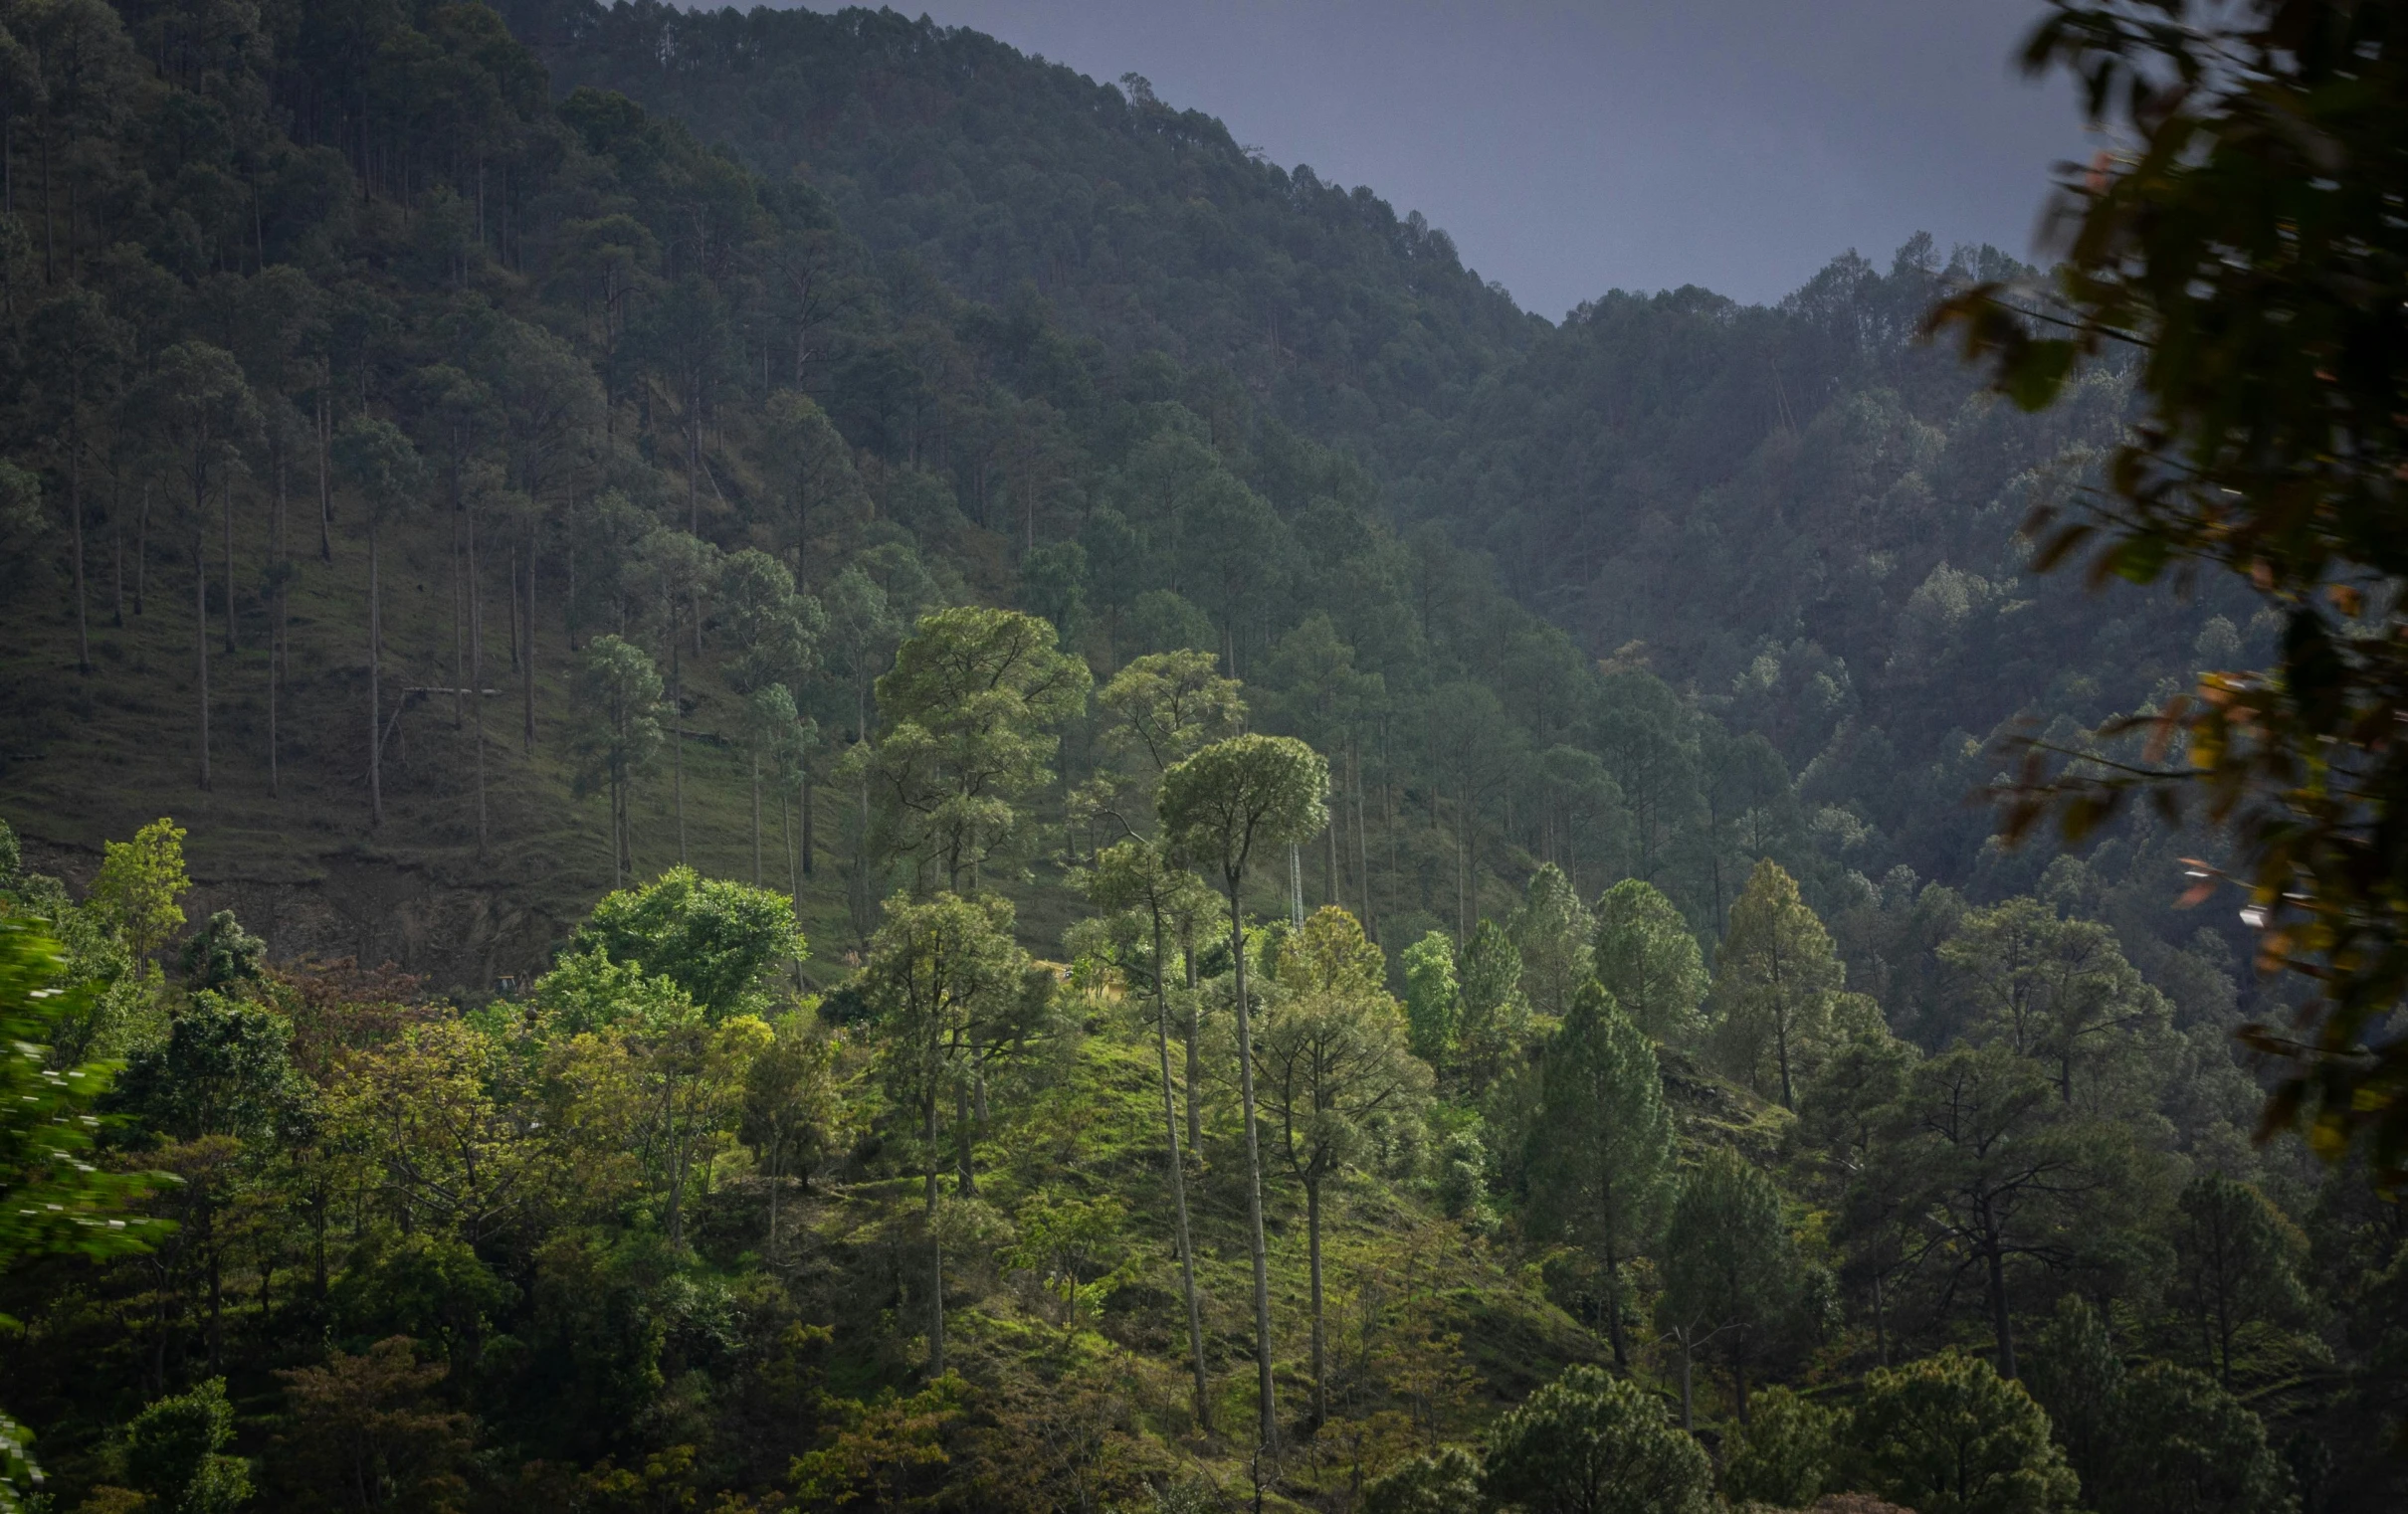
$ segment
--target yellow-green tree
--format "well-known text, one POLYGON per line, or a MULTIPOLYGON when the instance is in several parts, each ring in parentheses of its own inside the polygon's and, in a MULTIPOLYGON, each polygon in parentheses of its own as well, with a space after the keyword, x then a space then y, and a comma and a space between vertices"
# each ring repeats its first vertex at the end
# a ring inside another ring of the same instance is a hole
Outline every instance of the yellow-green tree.
POLYGON ((1257 1047, 1263 1103, 1277 1125, 1283 1162, 1305 1191, 1315 1423, 1327 1419, 1327 1380, 1321 1235, 1326 1184, 1362 1156, 1375 1123, 1410 1116, 1430 1087, 1430 1068, 1411 1053, 1403 1008, 1385 991, 1383 956, 1350 914, 1336 906, 1323 906, 1282 943, 1276 972, 1285 996, 1267 1016, 1257 1047))
MULTIPOLYGON (((1018 1007, 1030 959, 1012 940, 1013 911, 1006 900, 941 893, 922 901, 897 896, 873 941, 858 983, 882 1030, 881 1074, 894 1105, 910 1114, 923 1178, 923 1206, 929 1265, 928 1368, 931 1378, 944 1373, 943 1255, 937 1213, 943 1150, 940 1127, 946 1092, 965 1102, 979 1043, 1006 1034, 1018 1007)), ((962 1140, 968 1138, 967 1119, 957 1119, 962 1140)))
POLYGON ((147 963, 186 921, 178 901, 190 886, 182 847, 187 832, 165 816, 141 828, 130 843, 105 842, 102 863, 84 906, 120 935, 135 963, 147 963))
POLYGON ((1092 679, 1084 660, 1061 651, 1054 627, 1033 615, 980 607, 956 607, 925 615, 875 687, 887 729, 863 757, 884 849, 937 874, 947 889, 975 886, 980 867, 1007 852, 1022 833, 1022 802, 1051 781, 1057 726, 1085 710, 1092 679))
POLYGON ((1784 1108, 1795 1108, 1797 1090, 1851 1028, 1879 1015, 1869 1003, 1842 993, 1846 970, 1824 925, 1800 897, 1795 880, 1774 861, 1760 860, 1731 911, 1729 933, 1721 946, 1709 1002, 1716 1055, 1725 1072, 1762 1093, 1776 1094, 1784 1108))

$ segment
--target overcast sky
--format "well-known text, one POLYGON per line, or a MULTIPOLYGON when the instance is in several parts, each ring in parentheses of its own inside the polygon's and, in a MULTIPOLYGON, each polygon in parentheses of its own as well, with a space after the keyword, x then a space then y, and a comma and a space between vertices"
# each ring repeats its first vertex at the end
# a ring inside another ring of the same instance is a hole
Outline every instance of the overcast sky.
POLYGON ((1466 262, 1549 318, 1604 290, 1699 284, 1749 300, 1774 300, 1851 246, 1882 263, 1911 232, 1928 229, 1942 244, 1986 241, 2027 256, 2053 162, 2083 150, 2069 89, 2027 85, 2009 65, 2017 40, 2042 8, 2033 0, 924 0, 937 22, 969 26, 1103 80, 1141 73, 1167 102, 1220 116, 1238 140, 1348 186, 1367 182, 1402 214, 1416 208, 1453 235, 1466 262))

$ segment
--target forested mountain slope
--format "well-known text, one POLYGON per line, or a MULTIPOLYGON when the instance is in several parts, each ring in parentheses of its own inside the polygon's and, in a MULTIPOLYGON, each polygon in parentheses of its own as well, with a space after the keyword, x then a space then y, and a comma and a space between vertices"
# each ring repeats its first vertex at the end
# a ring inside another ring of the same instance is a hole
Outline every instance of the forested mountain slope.
POLYGON ((1545 329, 1462 266, 1450 238, 1412 212, 1402 218, 1366 186, 1350 190, 1272 164, 1207 113, 1162 103, 1139 79, 1102 85, 965 28, 943 28, 888 10, 683 9, 655 2, 603 6, 588 0, 516 0, 502 8, 564 89, 591 84, 623 93, 688 124, 772 180, 805 179, 824 192, 849 229, 883 255, 904 255, 960 294, 1001 305, 1041 298, 1073 333, 1095 336, 1119 356, 1154 350, 1231 376, 1281 419, 1380 459, 1439 415, 1459 410, 1474 383, 1545 329))

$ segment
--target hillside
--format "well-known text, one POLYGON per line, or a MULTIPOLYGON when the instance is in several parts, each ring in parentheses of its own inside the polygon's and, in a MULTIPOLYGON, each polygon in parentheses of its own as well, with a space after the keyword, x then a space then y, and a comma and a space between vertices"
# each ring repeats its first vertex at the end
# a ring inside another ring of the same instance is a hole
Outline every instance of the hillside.
POLYGON ((2283 1514, 2392 1507, 2408 1251, 2361 1171, 2254 1134, 2266 1090, 2232 1034, 2297 990, 2253 974, 2234 912, 2176 902, 2208 844, 2139 814, 2073 849, 2000 847, 1982 795, 2017 730, 2104 756, 2090 731, 2273 651, 2280 618, 2226 584, 2103 593, 2029 568, 2031 508, 2081 502, 2130 413, 2131 374, 2107 361, 2038 415, 2012 410, 1916 332, 1935 298, 2012 266, 1989 248, 1843 257, 1779 305, 1610 290, 1551 326, 1464 268, 1443 230, 1246 150, 1212 117, 893 12, 686 12, 652 3, 274 4, 237 12, 68 0, 1 8, 0 550, 0 1083, 29 1109, 0 1122, 0 1305, 20 1326, 0 1407, 34 1424, 67 1506, 101 1512, 259 1507, 1478 1511, 1544 1506, 1569 1454, 1662 1478, 1617 1508, 1802 1507, 1847 1492, 1939 1514, 1951 1406, 2026 1514, 2283 1514))

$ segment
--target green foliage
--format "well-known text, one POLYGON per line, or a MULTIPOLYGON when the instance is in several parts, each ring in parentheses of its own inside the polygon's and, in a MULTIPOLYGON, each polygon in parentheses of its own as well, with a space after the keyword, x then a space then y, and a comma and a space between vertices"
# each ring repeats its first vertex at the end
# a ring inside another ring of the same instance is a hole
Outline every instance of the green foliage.
POLYGON ((1483 1509, 1479 1463, 1463 1448, 1448 1446, 1431 1455, 1413 1457, 1365 1484, 1361 1506, 1366 1514, 1478 1514, 1483 1509))
POLYGON ((261 1005, 203 989, 172 1014, 163 1043, 136 1052, 109 1093, 110 1106, 132 1115, 151 1131, 173 1140, 192 1141, 211 1136, 231 1136, 252 1141, 264 1139, 304 1096, 291 1062, 292 1023, 261 1005))
POLYGON ((1950 1350, 1922 1361, 1870 1374, 1854 1419, 1845 1476, 1849 1484, 1928 1514, 2040 1514, 2074 1507, 2081 1485, 2050 1438, 2048 1418, 2017 1383, 2000 1377, 1986 1362, 1950 1350))
POLYGON ((1092 678, 1085 662, 1059 651, 1055 629, 1043 620, 1016 612, 965 607, 925 615, 897 652, 895 666, 876 682, 880 706, 888 726, 864 772, 886 830, 885 846, 939 874, 947 888, 974 885, 980 864, 1006 855, 1025 820, 1017 807, 1050 781, 1057 726, 1085 711, 1092 678))
POLYGON ((1940 963, 1953 970, 1973 1011, 1969 1025, 1977 1038, 1994 1039, 2049 1066, 2062 1098, 2111 1115, 2147 1084, 2143 1063, 2162 1039, 2170 1015, 2167 1003, 2123 958, 2112 931, 2100 922, 2063 919, 2048 905, 2026 896, 1966 914, 1937 952, 1940 963))
POLYGON ((2132 150, 2063 190, 2067 257, 2042 290, 1987 281, 1961 291, 1931 317, 1995 360, 1994 386, 2030 410, 2066 396, 2081 360, 2134 351, 2141 425, 2121 435, 2104 473, 2110 506, 2101 521, 2035 517, 2044 567, 2097 542, 2090 577, 2146 583, 2209 563, 2249 586, 2282 629, 2276 666, 2264 673, 2210 670, 2192 697, 2164 704, 2142 762, 2104 772, 2054 764, 2043 747, 2030 748, 2008 820, 2018 834, 2055 806, 2077 840, 2142 793, 2170 818, 2189 808, 2226 829, 2261 922, 2263 956, 2312 969, 2323 1002, 2303 1031, 2261 1032, 2261 1049, 2298 1058, 2275 1109, 2279 1123, 2303 1117, 2328 1155, 2370 1132, 2380 1168, 2396 1176, 2408 1155, 2408 1049, 2391 1041, 2368 1062, 2355 1049, 2399 999, 2408 959, 2399 949, 2402 781, 2385 754, 2404 655, 2388 610, 2400 571, 2390 551, 2397 470, 2408 436, 2377 354, 2397 341, 2400 275, 2385 253, 2402 170, 2385 146, 2401 132, 2403 39, 2389 11, 2321 0, 2247 5, 2191 24, 2161 25, 2153 10, 2067 0, 2036 27, 2022 54, 2028 72, 2061 67, 2080 82, 2089 117, 2129 133, 2132 150), (2038 326, 2023 313, 2035 296, 2065 312, 2038 326), (2188 761, 2157 760, 2177 736, 2188 761))
POLYGON ((1256 856, 1306 839, 1326 823, 1327 765, 1319 755, 1293 738, 1249 734, 1213 743, 1172 765, 1163 775, 1156 806, 1164 835, 1193 860, 1219 872, 1233 897, 1256 856))
POLYGON ((1687 1357, 1701 1355, 1723 1364, 1731 1375, 1734 1408, 1743 1423, 1749 1417, 1749 1375, 1775 1359, 1809 1321, 1800 1318, 1810 1300, 1803 1265, 1783 1215, 1780 1194, 1766 1175, 1733 1149, 1717 1148, 1682 1176, 1663 1236, 1658 1318, 1687 1357))
MULTIPOLYGON (((2256 1092, 2224 1041, 2284 992, 2248 979, 2228 912, 2175 913, 2163 893, 2193 845, 2147 819, 2043 875, 1963 806, 2010 714, 2103 765, 2154 759, 2088 730, 2254 659, 2309 611, 2348 649, 2382 633, 2385 599, 2267 609, 2211 576, 2196 603, 2112 602, 2025 572, 2015 525, 2129 437, 2118 378, 2086 376, 2052 417, 2022 420, 1909 338, 1935 293, 2018 272, 1989 250, 1841 259, 1776 308, 1687 290, 1599 298, 1552 326, 1517 314, 1418 219, 1241 153, 1213 121, 929 23, 511 0, 522 48, 485 6, 280 6, 226 20, 81 0, 0 13, 0 92, 19 199, 1 223, 0 480, 10 791, 62 846, 106 830, 119 798, 182 791, 195 605, 220 742, 208 870, 289 890, 300 837, 315 907, 266 933, 424 972, 281 964, 213 919, 172 987, 151 963, 181 934, 103 889, 87 909, 0 855, 0 893, 59 937, 14 1043, 25 1161, 5 1174, 20 1240, 120 1249, 10 1273, 24 1383, 70 1485, 97 1472, 94 1436, 142 1397, 215 1375, 286 1394, 238 1399, 268 1505, 1030 1507, 1215 1506, 1256 1472, 1261 1502, 1336 1503, 1398 1454, 1473 1436, 1561 1363, 1621 1351, 1644 1378, 1526 1402, 1490 1471, 1558 1497, 1696 1508, 1696 1453, 1648 1395, 1727 1367, 1726 1487, 1804 1502, 1827 1430, 1801 1393, 1985 1332, 2007 1374, 2035 1309, 2074 1288, 2107 1301, 2134 1356, 2043 1333, 2032 1376, 2099 1507, 2271 1508, 2263 1427, 2223 1392, 2144 1353, 2208 1360, 2271 1398, 2322 1498, 2398 1502, 2367 1447, 2398 1360, 2399 1227, 2351 1185, 2245 1142, 2256 1092), (698 870, 611 896, 523 999, 485 996, 606 887, 653 875, 671 819, 698 870), (778 1015, 795 918, 852 924, 824 1012, 778 1015), (792 915, 718 877, 791 814, 792 915), (100 1053, 131 1057, 104 1160, 84 1143, 100 1053), (1247 928, 1302 843, 1310 921, 1247 928), (610 798, 610 867, 578 842, 569 788, 610 798), (1681 1224, 1655 1225, 1675 1148, 1695 1155, 1681 1224), (1197 1376, 1192 1438, 1165 1409, 1181 1343, 1197 1376), (1312 1411, 1281 1418, 1273 1389, 1302 1377, 1310 1296, 1312 1411), (134 1224, 132 1183, 80 1164, 172 1168, 134 1224), (1075 940, 1067 989, 1013 937, 1075 940), (1627 1315, 1659 1301, 1670 1339, 1628 1350, 1627 1315), (1700 942, 1721 940, 1709 1041, 1700 942), (1401 1019, 1374 939, 1404 949, 1401 1019)), ((1369 1483, 1370 1505, 1485 1507, 1460 1452, 1369 1483)))
POLYGON ((224 1453, 234 1434, 234 1413, 223 1378, 213 1378, 184 1394, 158 1400, 145 1407, 127 1426, 122 1456, 127 1483, 173 1514, 229 1514, 252 1496, 248 1464, 242 1458, 224 1453))
POLYGON ((2094 1504, 2107 1514, 2278 1514, 2293 1507, 2290 1473, 2270 1448, 2259 1418, 2206 1376, 2170 1363, 2152 1362, 2127 1372, 2097 1313, 2079 1299, 2067 1298, 2039 1339, 2029 1386, 2050 1417, 2055 1433, 2094 1504))
POLYGON ((1561 1234, 1593 1253, 1607 1273, 1606 1319, 1618 1366, 1628 1358, 1624 1340, 1622 1268, 1651 1244, 1662 1219, 1674 1166, 1674 1135, 1654 1046, 1593 981, 1580 991, 1561 1029, 1547 1045, 1540 1105, 1524 1160, 1533 1226, 1543 1234, 1561 1234))
POLYGON ((836 1043, 802 1012, 781 1016, 774 1026, 774 1040, 754 1056, 746 1072, 738 1134, 775 1183, 795 1174, 808 1192, 813 1173, 829 1155, 836 1136, 839 1102, 836 1074, 836 1043))
POLYGON ((446 1407, 437 1389, 446 1372, 441 1363, 418 1364, 408 1338, 394 1337, 376 1342, 360 1354, 330 1351, 325 1364, 279 1371, 292 1417, 283 1447, 289 1459, 282 1494, 296 1508, 357 1507, 357 1494, 346 1504, 342 1493, 365 1488, 380 1505, 437 1510, 457 1507, 467 1485, 463 1476, 474 1442, 471 1417, 446 1407))
POLYGON ((1719 950, 1710 1006, 1716 1054, 1729 1075, 1794 1109, 1797 1089, 1844 1038, 1845 1008, 1839 1003, 1846 971, 1823 924, 1800 897, 1795 879, 1769 858, 1758 864, 1731 913, 1731 928, 1719 950))
POLYGON ((1596 978, 1635 1024, 1657 1041, 1674 1045, 1693 1045, 1701 1030, 1698 1011, 1710 985, 1696 937, 1663 892, 1640 878, 1627 878, 1608 889, 1598 902, 1592 960, 1596 978))
POLYGON ((1491 1435, 1481 1486, 1488 1499, 1543 1514, 1704 1514, 1714 1506, 1711 1473, 1704 1448, 1668 1421, 1660 1404, 1636 1385, 1592 1367, 1575 1366, 1501 1418, 1491 1435))
POLYGON ((266 942, 245 930, 231 910, 219 910, 184 945, 179 966, 188 984, 195 990, 225 991, 260 980, 266 967, 266 942))
POLYGON ((186 921, 178 900, 189 887, 182 848, 186 832, 164 817, 141 828, 130 843, 104 843, 102 864, 88 894, 86 907, 118 933, 137 962, 147 960, 161 948, 186 921))
POLYGON ((2174 1275, 2169 1301, 2185 1315, 2202 1340, 2204 1361, 2228 1390, 2233 1385, 2235 1341, 2253 1323, 2297 1321, 2308 1305, 2296 1269, 2307 1247, 2296 1228, 2254 1188, 2210 1172, 2194 1178, 2180 1194, 2173 1235, 2174 1275))
POLYGON ((2086 1487, 2097 1493, 2112 1485, 2116 1457, 2127 1430, 2123 1419, 2126 1367, 2098 1311, 2077 1295, 2064 1297, 2037 1339, 2024 1386, 2049 1417, 2054 1435, 2086 1487))
POLYGON ((681 983, 664 973, 648 973, 640 959, 614 962, 606 948, 598 941, 577 952, 564 954, 554 967, 535 982, 530 993, 539 1031, 547 1037, 563 1040, 609 1029, 626 1021, 673 1021, 692 1008, 692 999, 681 983))
POLYGON ((2205 1375, 2171 1363, 2152 1362, 2129 1376, 2120 1398, 2119 1467, 2099 1486, 2099 1502, 2112 1514, 2284 1514, 2294 1507, 2290 1474, 2269 1446, 2261 1419, 2205 1375))
POLYGON ((1401 957, 1406 986, 1405 1007, 1412 1050, 1435 1068, 1443 1067, 1456 1040, 1460 1007, 1453 945, 1443 933, 1432 929, 1406 948, 1401 957))
POLYGON ((1830 1482, 1847 1419, 1790 1390, 1775 1387, 1756 1396, 1750 1420, 1730 1433, 1724 1441, 1720 1485, 1725 1498, 1734 1504, 1752 1502, 1784 1508, 1809 1508, 1830 1482))
POLYGON ((674 982, 710 1020, 765 1013, 771 1001, 770 976, 808 951, 788 898, 731 880, 705 878, 687 867, 677 867, 651 883, 615 892, 600 900, 572 938, 571 951, 601 953, 613 963, 640 965, 647 974, 674 982))
POLYGON ((64 962, 58 943, 24 915, 0 915, 0 1036, 7 1049, 0 1057, 0 1260, 57 1251, 108 1254, 141 1247, 157 1229, 152 1222, 124 1217, 125 1209, 147 1189, 147 1182, 133 1175, 102 1173, 88 1160, 97 1123, 91 1112, 109 1093, 115 1065, 97 1061, 57 1069, 47 1065, 46 1048, 59 1022, 73 1015, 89 990, 58 987, 64 962))
POLYGON ((1189 649, 1138 656, 1116 673, 1097 695, 1097 702, 1114 718, 1104 737, 1107 748, 1127 757, 1142 756, 1145 769, 1155 778, 1208 743, 1233 736, 1245 720, 1246 708, 1238 680, 1220 674, 1214 656, 1189 649))
POLYGON ((629 788, 635 779, 651 771, 665 738, 659 715, 664 684, 650 657, 641 649, 619 637, 606 635, 589 643, 576 666, 574 682, 578 719, 572 742, 578 759, 574 791, 582 797, 601 791, 610 797, 614 876, 623 877, 633 868, 629 788))
POLYGON ((1504 1073, 1531 1034, 1531 1008, 1521 989, 1523 962, 1509 934, 1495 921, 1482 920, 1465 944, 1460 961, 1459 1017, 1454 1041, 1465 1085, 1477 1095, 1504 1073))
POLYGON ((1592 937, 1597 925, 1565 874, 1551 863, 1542 865, 1527 881, 1523 898, 1508 919, 1505 929, 1521 960, 1521 991, 1536 1012, 1559 1019, 1569 1013, 1576 993, 1593 975, 1592 937))

